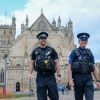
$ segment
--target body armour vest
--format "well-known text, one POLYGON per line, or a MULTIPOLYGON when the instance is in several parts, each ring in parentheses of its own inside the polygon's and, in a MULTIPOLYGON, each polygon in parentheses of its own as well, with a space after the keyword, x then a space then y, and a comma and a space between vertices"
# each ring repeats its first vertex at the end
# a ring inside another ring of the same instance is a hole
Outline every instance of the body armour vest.
POLYGON ((78 72, 85 73, 89 73, 94 71, 94 65, 91 61, 91 58, 92 54, 90 50, 90 49, 83 50, 79 50, 79 48, 76 48, 75 51, 76 56, 75 57, 74 62, 72 64, 71 68, 73 72, 78 72))
POLYGON ((35 66, 37 70, 38 71, 42 72, 40 71, 45 72, 50 72, 55 73, 55 63, 52 57, 52 48, 48 46, 44 49, 46 50, 43 50, 39 47, 36 48, 35 52, 36 58, 36 62, 35 66))

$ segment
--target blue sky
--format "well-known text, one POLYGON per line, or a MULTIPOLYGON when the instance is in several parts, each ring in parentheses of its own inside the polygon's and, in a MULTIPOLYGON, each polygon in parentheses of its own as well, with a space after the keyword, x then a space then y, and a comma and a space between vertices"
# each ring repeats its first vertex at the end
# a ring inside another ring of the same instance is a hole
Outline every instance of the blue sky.
POLYGON ((0 25, 1 23, 3 24, 7 23, 7 24, 11 23, 11 19, 14 14, 16 18, 17 30, 17 35, 21 34, 20 33, 20 25, 21 23, 25 23, 25 20, 27 13, 29 17, 29 26, 31 26, 34 22, 40 15, 41 11, 41 8, 43 8, 43 10, 44 14, 51 24, 54 17, 57 22, 58 20, 59 15, 61 17, 62 25, 62 26, 66 26, 68 22, 68 21, 70 17, 73 23, 73 29, 75 44, 79 45, 78 44, 77 40, 78 41, 76 37, 77 33, 83 32, 87 32, 90 33, 91 36, 89 40, 88 46, 92 51, 95 57, 96 61, 96 62, 100 62, 100 53, 99 55, 100 49, 100 13, 100 0, 64 0, 4 0, 0 1, 0 25), (7 9, 7 14, 5 17, 5 12, 7 9), (4 21, 7 20, 6 22, 4 21))
POLYGON ((23 9, 25 4, 26 4, 28 0, 4 0, 0 1, 0 15, 3 14, 1 15, 5 15, 6 10, 7 12, 7 16, 11 16, 11 12, 15 11, 13 10, 18 10, 23 9))

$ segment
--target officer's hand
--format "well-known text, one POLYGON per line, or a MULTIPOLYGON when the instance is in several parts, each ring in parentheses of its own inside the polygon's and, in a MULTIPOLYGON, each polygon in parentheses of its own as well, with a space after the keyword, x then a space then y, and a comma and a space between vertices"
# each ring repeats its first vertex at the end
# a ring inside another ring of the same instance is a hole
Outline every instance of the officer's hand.
POLYGON ((32 78, 32 74, 29 74, 28 78, 31 80, 32 78))
POLYGON ((73 87, 74 86, 74 82, 73 79, 70 79, 68 82, 70 87, 73 87))
POLYGON ((98 88, 100 88, 100 82, 96 82, 97 89, 98 88))

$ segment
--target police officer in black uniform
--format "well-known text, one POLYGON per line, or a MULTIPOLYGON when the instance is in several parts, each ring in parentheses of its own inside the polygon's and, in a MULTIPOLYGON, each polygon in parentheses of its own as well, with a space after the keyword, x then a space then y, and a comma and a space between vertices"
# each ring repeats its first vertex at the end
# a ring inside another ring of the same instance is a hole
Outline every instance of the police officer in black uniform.
POLYGON ((77 36, 77 37, 79 40, 79 48, 74 49, 71 53, 69 57, 69 61, 68 74, 68 78, 69 84, 70 86, 74 86, 75 98, 75 100, 83 100, 83 96, 85 93, 85 96, 86 100, 93 100, 94 90, 92 75, 92 72, 96 80, 96 84, 98 87, 99 88, 100 88, 100 84, 97 76, 97 72, 94 63, 95 65, 94 57, 90 49, 86 48, 87 42, 88 44, 88 38, 91 36, 87 33, 79 33, 77 36))
POLYGON ((37 73, 36 81, 37 89, 37 96, 38 100, 47 100, 47 95, 49 96, 50 100, 59 100, 59 97, 57 89, 57 85, 55 76, 55 72, 57 72, 57 78, 59 82, 61 79, 60 66, 58 58, 58 55, 56 51, 51 47, 46 45, 47 41, 48 33, 44 32, 42 32, 38 34, 37 37, 39 41, 40 46, 36 47, 33 51, 31 55, 30 71, 29 77, 31 80, 32 76, 32 74, 33 68, 37 73))

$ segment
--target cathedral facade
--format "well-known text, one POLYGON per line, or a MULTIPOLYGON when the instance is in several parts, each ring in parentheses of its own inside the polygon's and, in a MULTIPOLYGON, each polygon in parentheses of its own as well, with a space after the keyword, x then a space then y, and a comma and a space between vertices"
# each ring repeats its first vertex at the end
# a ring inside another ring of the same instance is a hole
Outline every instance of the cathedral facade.
MULTIPOLYGON (((16 32, 16 19, 14 16, 12 19, 12 25, 10 26, 5 25, 1 26, 0 27, 0 75, 1 73, 2 77, 0 77, 0 81, 1 83, 5 81, 1 78, 3 77, 4 77, 4 70, 5 63, 4 65, 5 56, 6 54, 8 63, 6 65, 6 87, 11 89, 11 91, 24 91, 29 89, 29 78, 28 80, 29 69, 30 55, 33 49, 37 46, 38 46, 38 39, 36 38, 37 34, 43 31, 47 32, 49 35, 47 45, 49 45, 53 47, 58 53, 61 66, 62 83, 66 83, 67 81, 67 74, 66 76, 67 71, 68 61, 68 57, 71 51, 74 47, 74 41, 73 28, 73 24, 71 20, 67 23, 65 27, 61 25, 61 20, 60 15, 57 22, 56 22, 54 18, 52 23, 50 23, 44 15, 42 11, 41 13, 37 20, 29 27, 28 26, 29 20, 27 15, 26 18, 26 24, 21 24, 21 34, 17 36, 16 40, 15 38, 16 32)), ((35 87, 36 72, 33 72, 32 84, 32 88, 36 88, 35 87)))

